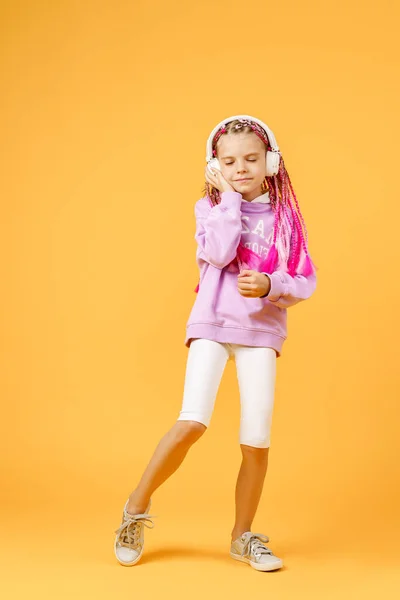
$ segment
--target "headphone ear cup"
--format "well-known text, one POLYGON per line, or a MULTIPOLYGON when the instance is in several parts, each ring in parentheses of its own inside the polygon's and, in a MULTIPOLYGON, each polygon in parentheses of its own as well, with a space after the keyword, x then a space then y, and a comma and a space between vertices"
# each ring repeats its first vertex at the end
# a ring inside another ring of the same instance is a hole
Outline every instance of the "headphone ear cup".
POLYGON ((266 156, 266 172, 267 176, 272 176, 278 173, 279 169, 280 159, 280 153, 278 152, 267 151, 266 156))
POLYGON ((207 165, 208 170, 211 172, 211 169, 214 169, 221 170, 219 162, 217 158, 214 158, 210 160, 207 165))

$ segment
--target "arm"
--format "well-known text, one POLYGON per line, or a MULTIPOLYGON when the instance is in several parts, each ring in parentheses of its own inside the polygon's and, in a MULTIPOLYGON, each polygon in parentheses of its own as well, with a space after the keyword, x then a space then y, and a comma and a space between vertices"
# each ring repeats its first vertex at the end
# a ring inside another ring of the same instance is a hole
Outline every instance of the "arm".
POLYGON ((241 210, 242 195, 237 192, 226 191, 221 193, 221 203, 205 210, 198 202, 195 207, 196 225, 196 231, 195 238, 198 244, 198 256, 207 262, 220 269, 222 269, 230 263, 235 257, 240 240, 242 231, 241 210))
POLYGON ((263 297, 267 297, 272 303, 281 308, 287 308, 293 306, 302 301, 307 299, 312 295, 316 288, 316 275, 313 274, 307 278, 301 275, 291 276, 282 270, 278 270, 271 274, 263 273, 270 279, 271 285, 269 292, 263 297))

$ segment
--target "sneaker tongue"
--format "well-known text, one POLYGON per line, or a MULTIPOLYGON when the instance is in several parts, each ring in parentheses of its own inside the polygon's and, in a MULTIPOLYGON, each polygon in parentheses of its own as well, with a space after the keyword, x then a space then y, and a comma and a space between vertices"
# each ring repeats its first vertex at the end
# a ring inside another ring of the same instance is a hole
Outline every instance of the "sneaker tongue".
POLYGON ((124 514, 124 516, 126 520, 131 520, 135 518, 137 516, 135 515, 134 515, 130 513, 128 513, 125 509, 124 514))
POLYGON ((127 518, 131 518, 136 516, 136 514, 144 514, 148 514, 150 510, 151 504, 151 499, 148 506, 144 511, 134 514, 130 513, 129 514, 126 507, 127 505, 125 506, 124 511, 124 516, 127 518))

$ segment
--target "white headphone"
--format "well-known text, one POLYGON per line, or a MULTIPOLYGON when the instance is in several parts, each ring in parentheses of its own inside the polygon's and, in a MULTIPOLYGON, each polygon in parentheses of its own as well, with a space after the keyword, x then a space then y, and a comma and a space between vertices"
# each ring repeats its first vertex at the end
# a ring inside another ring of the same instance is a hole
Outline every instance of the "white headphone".
POLYGON ((218 159, 213 157, 212 150, 212 142, 215 134, 221 127, 236 119, 247 119, 255 122, 261 126, 265 131, 268 137, 272 150, 272 151, 267 150, 266 157, 266 172, 267 176, 272 176, 278 173, 280 161, 280 152, 274 134, 265 123, 258 119, 247 115, 236 115, 223 120, 213 129, 207 141, 206 148, 206 156, 207 168, 210 169, 214 168, 221 170, 218 159))

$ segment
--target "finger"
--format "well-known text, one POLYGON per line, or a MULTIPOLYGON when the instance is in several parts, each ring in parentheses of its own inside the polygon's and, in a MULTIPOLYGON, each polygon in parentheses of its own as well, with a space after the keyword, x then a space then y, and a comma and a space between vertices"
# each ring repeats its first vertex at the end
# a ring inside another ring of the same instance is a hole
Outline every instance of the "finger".
POLYGON ((238 282, 243 283, 251 284, 255 284, 256 282, 255 278, 252 276, 241 276, 243 277, 238 277, 238 282))
POLYGON ((251 270, 243 270, 241 271, 240 272, 240 276, 247 276, 252 274, 254 272, 251 270))
POLYGON ((240 283, 238 287, 242 290, 255 290, 256 285, 249 283, 240 283))
POLYGON ((206 177, 215 182, 217 182, 217 177, 206 168, 206 177))
POLYGON ((206 171, 205 177, 207 182, 214 185, 217 183, 216 179, 207 172, 206 171))

